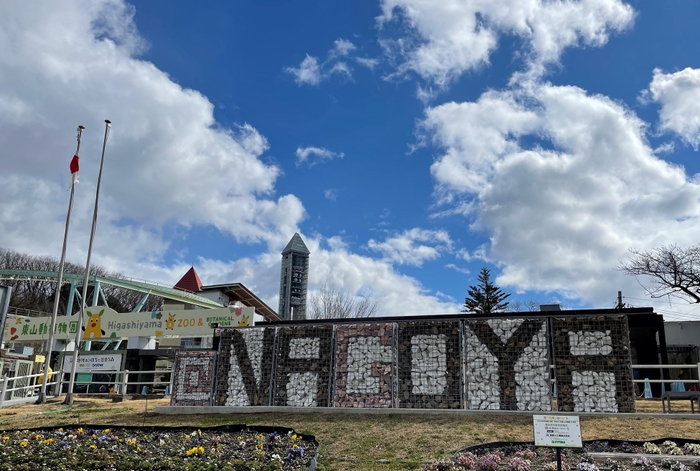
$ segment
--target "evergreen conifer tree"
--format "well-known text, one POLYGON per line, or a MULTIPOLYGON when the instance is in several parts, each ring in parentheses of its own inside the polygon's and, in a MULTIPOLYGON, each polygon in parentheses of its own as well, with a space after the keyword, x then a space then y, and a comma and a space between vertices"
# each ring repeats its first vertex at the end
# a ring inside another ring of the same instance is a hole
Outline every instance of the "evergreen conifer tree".
POLYGON ((466 297, 463 312, 471 312, 479 314, 489 314, 500 311, 505 311, 508 307, 509 303, 505 301, 510 295, 504 292, 490 281, 490 269, 482 268, 478 277, 479 284, 476 286, 470 286, 468 290, 468 297, 466 297))

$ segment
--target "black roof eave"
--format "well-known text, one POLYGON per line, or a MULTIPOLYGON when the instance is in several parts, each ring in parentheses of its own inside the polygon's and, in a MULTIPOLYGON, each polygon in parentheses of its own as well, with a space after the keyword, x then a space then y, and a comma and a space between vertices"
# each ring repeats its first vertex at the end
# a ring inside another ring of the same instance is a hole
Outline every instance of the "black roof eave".
POLYGON ((547 311, 505 312, 485 316, 466 313, 444 314, 409 316, 373 317, 364 318, 330 319, 317 320, 317 319, 257 322, 255 326, 264 325, 293 325, 350 323, 365 322, 403 322, 408 321, 439 320, 482 319, 505 318, 526 318, 577 317, 623 315, 657 315, 652 307, 646 308, 602 309, 547 311))

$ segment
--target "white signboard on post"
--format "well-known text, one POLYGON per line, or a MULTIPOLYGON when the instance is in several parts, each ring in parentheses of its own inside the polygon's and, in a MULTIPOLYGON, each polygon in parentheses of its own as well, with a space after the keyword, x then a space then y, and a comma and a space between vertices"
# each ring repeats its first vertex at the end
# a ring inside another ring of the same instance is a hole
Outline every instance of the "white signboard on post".
POLYGON ((582 444, 579 417, 575 416, 535 415, 533 415, 533 425, 535 446, 566 448, 581 448, 582 444))
MULTIPOLYGON (((112 354, 110 355, 79 355, 76 372, 79 373, 99 372, 108 371, 121 371, 122 354, 112 354)), ((68 373, 72 371, 72 355, 65 355, 63 363, 63 372, 68 373)))

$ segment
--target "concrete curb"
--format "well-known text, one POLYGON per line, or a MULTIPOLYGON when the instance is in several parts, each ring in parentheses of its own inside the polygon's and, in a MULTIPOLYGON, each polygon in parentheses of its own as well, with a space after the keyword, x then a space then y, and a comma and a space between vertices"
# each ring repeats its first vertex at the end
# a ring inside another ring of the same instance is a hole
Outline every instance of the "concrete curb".
POLYGON ((417 415, 449 417, 454 416, 501 416, 505 415, 530 417, 534 415, 570 415, 582 417, 617 418, 685 419, 700 420, 700 414, 680 413, 673 414, 651 413, 595 413, 573 412, 539 411, 500 411, 496 410, 486 411, 462 410, 416 409, 380 408, 375 409, 363 408, 285 407, 278 406, 274 407, 267 406, 243 407, 209 406, 158 406, 154 409, 157 414, 172 415, 225 414, 312 414, 363 415, 417 415))

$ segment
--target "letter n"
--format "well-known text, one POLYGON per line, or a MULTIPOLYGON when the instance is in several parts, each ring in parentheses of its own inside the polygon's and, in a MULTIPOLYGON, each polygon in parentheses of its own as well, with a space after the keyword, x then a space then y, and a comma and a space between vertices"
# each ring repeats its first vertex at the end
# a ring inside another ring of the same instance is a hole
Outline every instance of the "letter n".
POLYGON ((243 329, 226 329, 222 330, 220 342, 220 350, 215 398, 216 405, 237 406, 265 406, 270 405, 270 398, 273 352, 275 337, 275 328, 263 328, 247 327, 243 329))

